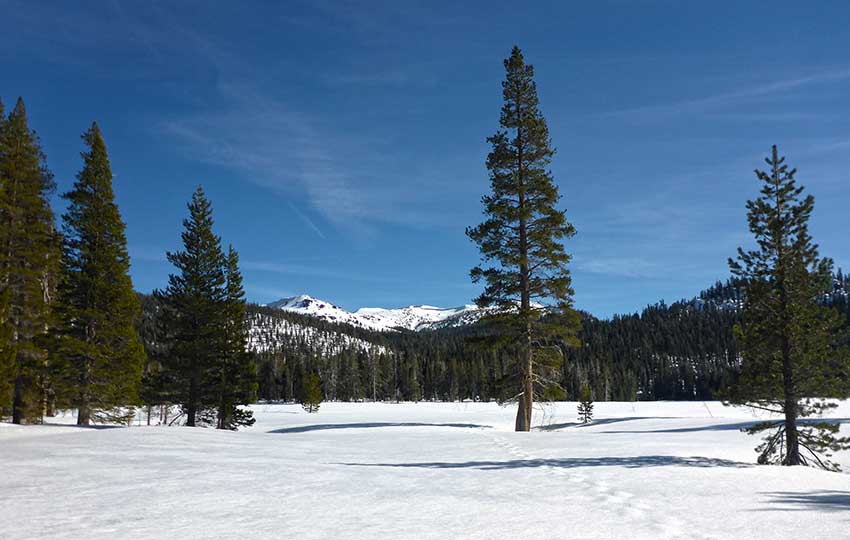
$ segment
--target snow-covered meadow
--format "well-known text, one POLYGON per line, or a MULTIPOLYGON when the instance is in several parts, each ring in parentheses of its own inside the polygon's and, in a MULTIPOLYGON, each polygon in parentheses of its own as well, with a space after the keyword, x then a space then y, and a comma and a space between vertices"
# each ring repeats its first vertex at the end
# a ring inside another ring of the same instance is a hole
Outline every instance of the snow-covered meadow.
MULTIPOLYGON (((738 430, 762 417, 749 409, 727 409, 718 403, 596 403, 596 422, 587 426, 576 425, 575 403, 560 403, 534 415, 539 428, 530 433, 512 433, 514 409, 479 403, 359 404, 325 403, 318 414, 306 414, 298 405, 257 405, 255 427, 237 432, 172 427, 82 428, 66 425, 72 417, 57 418, 55 425, 29 426, 0 425, 0 539, 264 538, 321 539, 399 538, 705 539, 850 538, 850 475, 805 468, 754 466, 756 439, 738 430)), ((844 403, 832 415, 850 422, 850 403, 844 403)), ((837 457, 850 470, 850 454, 837 457)))

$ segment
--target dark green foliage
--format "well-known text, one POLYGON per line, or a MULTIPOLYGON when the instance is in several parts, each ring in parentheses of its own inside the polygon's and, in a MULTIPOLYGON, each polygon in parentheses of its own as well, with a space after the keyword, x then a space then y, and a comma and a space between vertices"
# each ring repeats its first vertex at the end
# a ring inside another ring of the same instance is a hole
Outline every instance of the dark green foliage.
POLYGON ((323 397, 321 385, 321 381, 318 375, 314 373, 304 373, 301 378, 301 386, 299 391, 298 400, 304 410, 310 413, 318 412, 323 397))
MULTIPOLYGON (((416 386, 424 400, 446 400, 504 401, 512 396, 510 384, 516 364, 514 352, 508 347, 494 349, 478 346, 490 329, 477 325, 423 332, 380 333, 250 304, 247 313, 263 351, 257 355, 260 378, 259 399, 294 401, 298 385, 296 379, 301 369, 320 373, 326 400, 417 400, 416 386), (363 346, 352 343, 351 339, 362 340, 363 346)), ((714 400, 715 392, 729 383, 729 368, 735 365, 738 352, 732 328, 740 319, 740 312, 725 301, 734 284, 714 286, 696 300, 650 306, 641 313, 601 321, 586 314, 579 335, 580 347, 566 348, 567 358, 558 366, 556 376, 561 385, 542 387, 543 399, 565 399, 565 395, 576 396, 585 382, 599 401, 664 400, 714 400), (728 293, 713 292, 718 286, 728 293)))
POLYGON ((165 305, 160 296, 138 294, 142 308, 143 316, 137 323, 137 330, 142 340, 147 359, 143 369, 142 382, 140 392, 140 398, 146 409, 149 421, 155 407, 159 407, 160 421, 166 423, 165 413, 172 403, 176 402, 176 396, 170 392, 177 386, 168 378, 174 373, 163 368, 167 362, 170 343, 173 335, 166 326, 165 305))
POLYGON ((231 245, 228 251, 225 270, 226 292, 223 309, 225 316, 223 331, 223 350, 219 359, 218 405, 217 428, 222 429, 236 429, 241 426, 251 426, 254 422, 252 411, 240 409, 239 405, 248 405, 256 400, 257 376, 253 355, 247 351, 248 331, 245 309, 245 295, 242 283, 242 278, 238 265, 238 255, 231 245))
POLYGON ((211 205, 199 186, 188 205, 190 217, 184 221, 183 251, 167 254, 168 259, 181 273, 169 275, 169 285, 165 291, 156 293, 147 303, 149 307, 141 328, 144 343, 152 358, 145 371, 143 398, 148 407, 179 405, 188 425, 214 425, 220 429, 233 429, 254 424, 253 413, 240 407, 254 402, 257 392, 257 372, 254 354, 247 350, 248 330, 245 297, 237 253, 231 246, 226 255, 222 252, 220 238, 214 234, 211 205))
POLYGON ((219 237, 214 234, 211 206, 199 185, 188 206, 190 217, 183 222, 185 230, 182 234, 183 251, 167 253, 167 258, 179 272, 169 276, 167 289, 154 293, 162 305, 164 326, 168 331, 168 351, 164 356, 162 365, 164 390, 173 402, 180 405, 188 426, 216 424, 219 399, 217 388, 222 376, 219 369, 226 316, 224 307, 227 296, 225 271, 226 259, 222 251, 219 237))
POLYGON ((51 304, 54 300, 60 255, 58 237, 49 200, 55 186, 36 135, 28 126, 24 103, 20 98, 0 130, 0 298, 3 302, 0 324, 0 334, 9 338, 1 347, 0 359, 4 380, 0 387, 0 394, 7 399, 1 406, 3 411, 10 412, 14 424, 37 419, 52 400, 48 366, 47 341, 48 331, 53 325, 51 304), (8 387, 12 386, 12 400, 8 401, 8 387))
POLYGON ((571 257, 565 252, 562 241, 575 235, 575 228, 565 220, 565 212, 556 208, 560 195, 548 167, 555 151, 552 147, 546 122, 539 110, 533 67, 526 64, 518 47, 514 47, 510 57, 504 61, 507 79, 502 83, 504 104, 500 116, 501 130, 487 140, 492 146, 486 165, 489 172, 492 193, 482 198, 487 219, 476 227, 467 229, 466 233, 479 247, 484 262, 493 265, 486 268, 479 266, 470 271, 473 282, 485 281, 485 290, 477 300, 478 306, 495 308, 489 320, 501 346, 511 347, 518 358, 510 377, 504 380, 519 403, 516 425, 517 431, 528 431, 531 426, 532 403, 544 389, 558 383, 556 372, 563 360, 563 350, 550 339, 558 336, 564 344, 578 330, 579 318, 572 308, 571 276, 567 266, 571 257))
POLYGON ((570 395, 578 395, 582 383, 588 383, 599 401, 666 400, 714 400, 715 393, 731 381, 729 370, 737 364, 737 346, 732 328, 740 319, 740 312, 720 298, 711 297, 692 301, 683 301, 668 305, 662 303, 648 307, 639 314, 616 316, 609 320, 599 320, 586 315, 579 336, 582 346, 568 350, 568 360, 564 366, 564 386, 570 395))
POLYGON ((800 424, 798 419, 819 414, 836 405, 824 398, 846 398, 850 392, 850 358, 843 318, 834 308, 823 303, 824 295, 832 288, 832 260, 820 257, 808 231, 808 224, 815 202, 811 195, 803 196, 803 187, 797 185, 794 177, 797 169, 789 169, 773 146, 772 155, 766 161, 770 169, 766 172, 757 170, 756 174, 762 185, 760 198, 747 202, 749 228, 757 241, 757 248, 749 251, 739 248, 738 259, 728 261, 733 273, 743 281, 745 292, 743 323, 737 328, 743 358, 737 378, 728 390, 727 397, 729 402, 755 407, 782 415, 784 421, 762 423, 750 429, 751 434, 773 429, 759 449, 759 463, 780 463, 784 465, 814 464, 829 469, 838 467, 826 459, 830 452, 850 447, 850 438, 836 438, 837 426, 825 422, 800 424))
POLYGON ((586 383, 581 388, 577 410, 579 416, 579 420, 583 423, 588 423, 592 421, 593 415, 593 405, 591 389, 586 383))
POLYGON ((88 150, 82 154, 84 165, 71 191, 62 196, 68 201, 68 209, 63 218, 63 263, 58 312, 61 318, 59 355, 64 374, 62 387, 67 392, 70 405, 78 409, 78 425, 87 425, 91 422, 124 420, 138 399, 138 388, 145 359, 144 350, 134 326, 142 312, 129 275, 130 261, 126 246, 125 227, 114 199, 111 169, 104 140, 96 123, 82 136, 88 150))
MULTIPOLYGON (((0 294, 0 418, 7 416, 11 409, 16 369, 16 356, 14 346, 12 342, 13 336, 13 329, 9 316, 9 289, 3 286, 3 290, 0 294)), ((5 139, 6 127, 7 122, 4 107, 0 98, 0 171, 2 171, 4 159, 4 147, 2 143, 5 139)), ((8 235, 6 229, 10 224, 3 218, 0 222, 0 238, 6 239, 8 235)), ((5 182, 0 175, 0 194, 3 198, 0 203, 5 200, 5 182)))

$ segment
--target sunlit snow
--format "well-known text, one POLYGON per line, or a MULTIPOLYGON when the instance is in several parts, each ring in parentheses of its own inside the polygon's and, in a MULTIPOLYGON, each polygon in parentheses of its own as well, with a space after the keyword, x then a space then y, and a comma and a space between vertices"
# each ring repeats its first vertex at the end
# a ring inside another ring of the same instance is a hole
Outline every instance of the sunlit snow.
MULTIPOLYGON (((757 440, 739 429, 765 417, 750 409, 728 409, 717 403, 596 403, 596 420, 588 427, 576 424, 575 403, 562 403, 535 413, 537 428, 530 433, 512 433, 514 409, 479 403, 325 403, 318 414, 309 415, 296 405, 256 405, 256 426, 236 433, 197 428, 146 427, 86 429, 67 425, 17 426, 0 423, 0 514, 0 538, 105 539, 202 538, 393 539, 540 538, 563 539, 846 539, 850 514, 850 475, 812 469, 754 465, 757 440)), ((850 418, 850 402, 833 411, 836 418, 850 418)), ((850 469, 850 456, 843 454, 837 461, 850 469)), ((55 421, 71 423, 70 415, 55 421)))

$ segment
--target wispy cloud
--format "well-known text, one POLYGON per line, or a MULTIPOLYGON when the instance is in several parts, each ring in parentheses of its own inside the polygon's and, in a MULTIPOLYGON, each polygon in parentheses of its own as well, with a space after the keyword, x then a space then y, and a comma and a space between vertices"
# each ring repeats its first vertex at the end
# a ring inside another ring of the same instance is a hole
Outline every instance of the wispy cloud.
POLYGON ((581 271, 609 276, 636 278, 651 278, 658 277, 659 263, 640 258, 634 257, 622 257, 612 256, 610 257, 576 257, 574 264, 576 270, 581 271))
POLYGON ((774 94, 789 93, 807 86, 822 84, 850 79, 850 67, 840 67, 821 71, 802 77, 784 79, 765 84, 752 86, 697 98, 654 105, 650 105, 607 112, 601 115, 605 117, 639 116, 648 114, 657 115, 668 115, 697 112, 705 110, 734 105, 752 99, 774 94))
POLYGON ((325 239, 325 235, 315 223, 308 216, 298 209, 295 205, 290 202, 289 206, 293 213, 297 216, 312 230, 317 234, 320 238, 325 239))
POLYGON ((818 143, 813 144, 808 150, 809 153, 815 154, 850 149, 850 138, 846 139, 842 139, 818 143))

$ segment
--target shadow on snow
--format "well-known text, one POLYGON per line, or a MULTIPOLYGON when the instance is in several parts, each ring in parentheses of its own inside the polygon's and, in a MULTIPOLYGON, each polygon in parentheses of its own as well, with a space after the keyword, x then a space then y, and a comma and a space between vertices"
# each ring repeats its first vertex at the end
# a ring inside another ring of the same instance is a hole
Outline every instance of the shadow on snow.
POLYGON ((627 417, 605 418, 591 421, 587 423, 577 422, 569 422, 537 426, 533 429, 541 431, 552 431, 571 427, 582 428, 609 424, 621 422, 640 420, 671 419, 677 418, 679 417, 664 417, 654 416, 644 417, 627 417))
MULTIPOLYGON (((683 433, 707 431, 729 431, 733 430, 738 431, 746 429, 764 421, 765 420, 759 420, 755 421, 749 421, 708 425, 677 428, 646 430, 619 430, 605 431, 602 433, 621 434, 662 433, 683 433)), ((808 418, 798 420, 798 425, 803 425, 812 423, 825 422, 842 424, 845 423, 850 423, 850 418, 808 418)), ((781 422, 781 418, 771 419, 772 421, 781 422)))
POLYGON ((791 505, 796 508, 782 508, 791 511, 808 510, 843 511, 850 511, 850 492, 835 491, 827 490, 821 490, 808 493, 790 492, 784 492, 764 493, 771 498, 770 503, 775 503, 791 505))
POLYGON ((370 467, 417 468, 442 469, 455 469, 466 468, 484 470, 495 470, 548 467, 559 468, 572 468, 606 466, 616 466, 628 468, 656 467, 669 466, 702 467, 731 467, 740 468, 751 467, 751 464, 722 459, 693 456, 689 457, 656 455, 641 456, 584 458, 536 459, 523 459, 504 461, 431 462, 395 463, 339 463, 340 465, 370 467))
POLYGON ((282 428, 270 431, 268 433, 299 433, 317 431, 343 429, 352 429, 373 428, 396 427, 441 427, 464 428, 490 428, 490 426, 468 423, 434 423, 412 422, 371 422, 367 423, 349 423, 327 424, 319 424, 282 428))

